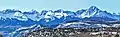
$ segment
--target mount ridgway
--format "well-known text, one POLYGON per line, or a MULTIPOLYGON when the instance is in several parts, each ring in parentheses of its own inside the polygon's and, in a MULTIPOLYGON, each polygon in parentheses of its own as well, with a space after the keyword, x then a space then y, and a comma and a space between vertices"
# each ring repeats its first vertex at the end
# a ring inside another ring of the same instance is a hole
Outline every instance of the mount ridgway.
POLYGON ((4 25, 3 24, 6 26, 7 25, 17 25, 28 26, 36 24, 38 24, 44 27, 51 27, 49 28, 53 27, 52 28, 56 27, 61 24, 65 23, 69 21, 77 21, 75 20, 80 21, 98 21, 102 22, 107 21, 119 21, 120 19, 120 14, 116 15, 117 14, 111 14, 110 12, 104 11, 103 11, 99 9, 95 6, 91 6, 90 8, 86 9, 77 10, 76 12, 70 11, 65 11, 61 9, 53 11, 51 10, 44 10, 40 12, 36 11, 37 10, 32 10, 27 12, 23 12, 18 10, 10 9, 5 10, 1 11, 0 12, 0 25, 4 25))

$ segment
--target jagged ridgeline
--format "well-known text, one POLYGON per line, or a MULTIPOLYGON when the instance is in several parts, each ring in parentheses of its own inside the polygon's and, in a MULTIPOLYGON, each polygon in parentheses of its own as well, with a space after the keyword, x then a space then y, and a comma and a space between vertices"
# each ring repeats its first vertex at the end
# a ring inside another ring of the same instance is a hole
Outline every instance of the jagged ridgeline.
POLYGON ((91 6, 91 7, 87 9, 83 9, 75 11, 71 11, 59 9, 54 11, 52 10, 43 10, 40 12, 39 12, 35 10, 34 10, 23 12, 19 10, 12 9, 8 9, 0 11, 0 31, 3 35, 4 36, 9 36, 13 37, 16 36, 20 36, 20 34, 29 32, 33 31, 38 30, 41 28, 90 28, 105 27, 120 27, 120 22, 119 24, 120 20, 120 14, 112 14, 109 12, 98 9, 96 6, 91 6))

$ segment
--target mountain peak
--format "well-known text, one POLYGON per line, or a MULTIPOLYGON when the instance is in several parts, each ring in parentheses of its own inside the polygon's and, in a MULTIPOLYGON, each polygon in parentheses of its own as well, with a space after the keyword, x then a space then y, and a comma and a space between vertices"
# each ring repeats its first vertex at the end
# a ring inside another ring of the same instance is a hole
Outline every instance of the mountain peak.
POLYGON ((97 8, 96 6, 92 6, 88 9, 92 9, 97 8))
POLYGON ((92 6, 87 10, 99 10, 96 6, 92 6))
POLYGON ((91 17, 100 12, 97 12, 100 10, 95 6, 91 6, 91 7, 81 14, 82 19, 83 18, 87 17, 91 17))

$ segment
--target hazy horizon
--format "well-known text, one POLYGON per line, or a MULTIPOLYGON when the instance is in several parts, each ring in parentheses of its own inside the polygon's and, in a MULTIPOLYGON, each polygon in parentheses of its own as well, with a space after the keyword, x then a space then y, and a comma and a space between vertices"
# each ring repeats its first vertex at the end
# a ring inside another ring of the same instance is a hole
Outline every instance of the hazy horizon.
POLYGON ((38 11, 45 10, 55 10, 59 9, 70 10, 76 11, 77 10, 83 9, 87 9, 91 6, 95 6, 99 8, 99 9, 104 11, 105 10, 109 12, 117 12, 115 13, 120 12, 119 9, 120 11, 120 5, 118 5, 120 2, 119 3, 120 0, 0 0, 0 10, 11 9, 17 9, 23 11, 29 11, 33 9, 38 11))

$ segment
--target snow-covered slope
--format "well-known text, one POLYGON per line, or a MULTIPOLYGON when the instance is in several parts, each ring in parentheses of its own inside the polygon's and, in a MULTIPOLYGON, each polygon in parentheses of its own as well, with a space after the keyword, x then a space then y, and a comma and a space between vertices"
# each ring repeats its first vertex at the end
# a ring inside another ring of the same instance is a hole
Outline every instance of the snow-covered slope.
MULTIPOLYGON (((79 10, 75 12, 69 11, 65 11, 61 9, 53 11, 51 10, 44 10, 41 12, 37 12, 36 10, 32 10, 28 12, 22 12, 18 10, 11 9, 7 9, 7 10, 0 11, 0 20, 4 21, 2 20, 4 19, 5 20, 10 19, 11 20, 15 19, 15 20, 27 22, 27 21, 31 20, 31 22, 37 22, 38 24, 42 24, 44 26, 51 26, 62 23, 66 21, 81 20, 88 20, 103 21, 111 21, 120 20, 120 15, 118 15, 112 14, 106 11, 103 11, 99 9, 95 6, 91 6, 89 9, 85 9, 79 10)), ((18 21, 17 23, 19 23, 18 21)))
POLYGON ((90 20, 105 21, 111 21, 120 20, 120 15, 118 15, 112 14, 106 11, 103 11, 99 9, 95 6, 91 6, 89 9, 85 9, 79 10, 75 12, 69 11, 65 11, 61 9, 53 11, 51 10, 44 10, 41 12, 37 12, 36 10, 32 10, 28 12, 22 12, 18 10, 10 9, 5 10, 1 11, 0 12, 0 20, 4 21, 2 20, 5 19, 3 20, 10 19, 15 19, 19 21, 25 21, 23 22, 30 20, 33 22, 35 21, 36 22, 39 24, 44 24, 44 26, 49 26, 47 25, 51 26, 49 25, 54 25, 62 23, 66 21, 79 20, 90 20), (101 20, 98 20, 99 19, 101 20))

